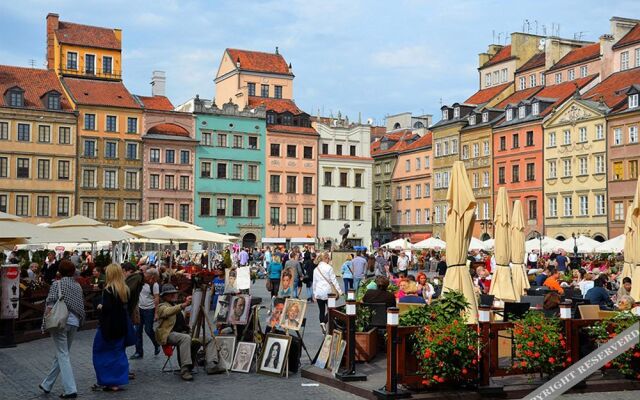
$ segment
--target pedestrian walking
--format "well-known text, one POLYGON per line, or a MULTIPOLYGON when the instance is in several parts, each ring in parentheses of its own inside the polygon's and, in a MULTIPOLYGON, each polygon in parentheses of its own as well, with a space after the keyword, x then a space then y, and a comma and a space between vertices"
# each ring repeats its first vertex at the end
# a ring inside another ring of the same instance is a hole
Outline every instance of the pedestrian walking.
POLYGON ((362 251, 357 251, 356 256, 352 261, 353 279, 353 287, 356 292, 358 292, 360 284, 366 275, 367 265, 367 260, 363 256, 362 251))
POLYGON ((314 271, 312 289, 313 287, 313 294, 319 308, 319 318, 322 329, 326 332, 326 322, 328 321, 327 310, 327 306, 329 294, 334 293, 338 295, 342 295, 333 267, 330 265, 331 259, 329 252, 323 251, 316 257, 317 265, 314 271))
POLYGON ((349 289, 353 288, 353 274, 352 259, 352 255, 348 255, 345 261, 341 267, 341 272, 343 279, 344 288, 345 294, 349 289))
POLYGON ((152 326, 157 319, 157 308, 159 304, 159 296, 160 290, 158 282, 159 278, 159 274, 155 268, 150 268, 144 272, 144 282, 139 297, 138 305, 140 320, 136 327, 137 340, 135 345, 136 351, 130 359, 143 358, 144 354, 143 347, 143 330, 147 335, 154 346, 154 355, 160 354, 160 347, 155 338, 155 333, 152 326))
POLYGON ((268 263, 267 272, 268 278, 271 282, 271 296, 276 297, 279 291, 281 275, 283 268, 280 257, 275 254, 272 258, 271 262, 268 263))

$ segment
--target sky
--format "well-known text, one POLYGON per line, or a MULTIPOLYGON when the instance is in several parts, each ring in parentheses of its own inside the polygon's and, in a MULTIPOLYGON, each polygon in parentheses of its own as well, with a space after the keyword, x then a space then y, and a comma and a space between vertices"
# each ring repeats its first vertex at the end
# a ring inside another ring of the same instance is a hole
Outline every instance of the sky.
POLYGON ((225 47, 274 52, 276 47, 294 69, 294 101, 309 114, 335 115, 339 112, 352 120, 373 118, 376 124, 383 125, 385 116, 405 112, 438 116, 440 105, 463 101, 478 89, 478 54, 485 51, 490 43, 504 44, 509 32, 524 31, 551 34, 552 26, 559 26, 559 36, 571 38, 578 34, 584 40, 597 40, 599 36, 609 32, 609 18, 613 15, 640 19, 640 0, 540 0, 536 1, 464 0, 451 1, 419 0, 267 0, 263 1, 173 0, 24 0, 0 2, 0 64, 27 66, 34 60, 37 67, 45 67, 46 26, 45 19, 48 12, 56 12, 63 21, 123 29, 123 73, 126 86, 133 94, 150 95, 150 78, 153 70, 165 70, 167 75, 167 95, 176 106, 199 94, 202 99, 215 97, 214 78, 225 47))

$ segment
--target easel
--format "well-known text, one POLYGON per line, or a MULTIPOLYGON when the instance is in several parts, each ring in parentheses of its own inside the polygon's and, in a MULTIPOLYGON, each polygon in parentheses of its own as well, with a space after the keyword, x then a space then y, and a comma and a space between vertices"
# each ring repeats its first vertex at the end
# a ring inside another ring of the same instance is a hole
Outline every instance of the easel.
POLYGON ((205 359, 205 370, 206 368, 207 350, 206 331, 206 327, 209 326, 211 337, 215 342, 214 328, 207 314, 207 309, 210 305, 205 303, 207 303, 207 291, 211 290, 212 291, 216 289, 212 286, 202 284, 201 289, 203 292, 200 303, 197 307, 192 306, 192 312, 198 312, 192 333, 192 339, 197 339, 200 335, 200 331, 202 328, 202 343, 205 359))

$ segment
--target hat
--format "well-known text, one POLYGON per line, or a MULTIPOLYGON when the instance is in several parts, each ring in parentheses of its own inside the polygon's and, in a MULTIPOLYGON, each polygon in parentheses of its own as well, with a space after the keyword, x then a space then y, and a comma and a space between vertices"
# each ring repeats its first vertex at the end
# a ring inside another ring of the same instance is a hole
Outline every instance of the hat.
POLYGON ((170 284, 164 284, 162 287, 160 294, 160 296, 164 296, 170 294, 176 293, 178 292, 174 286, 170 284))

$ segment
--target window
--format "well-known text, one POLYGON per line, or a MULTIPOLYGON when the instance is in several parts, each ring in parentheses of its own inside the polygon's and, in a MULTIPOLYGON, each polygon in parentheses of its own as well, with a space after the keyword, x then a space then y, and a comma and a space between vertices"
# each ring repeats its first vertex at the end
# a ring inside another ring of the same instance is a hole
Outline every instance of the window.
POLYGON ((112 74, 112 57, 107 56, 103 56, 102 60, 103 68, 103 74, 112 74))
POLYGON ((84 143, 84 156, 87 157, 96 157, 96 141, 94 140, 85 140, 84 143))
POLYGON ((256 94, 256 84, 252 82, 248 82, 247 84, 248 88, 248 95, 251 96, 255 96, 256 94))
MULTIPOLYGON (((82 204, 82 215, 89 218, 95 218, 95 202, 88 201, 84 201, 82 204)), ((115 205, 112 203, 106 203, 108 204, 115 205)))
MULTIPOLYGON (((411 167, 411 161, 409 160, 405 160, 405 171, 408 172, 410 171, 411 167)), ((463 148, 463 153, 464 151, 464 146, 463 148)))
POLYGON ((532 104, 532 115, 536 116, 539 115, 540 109, 539 104, 540 103, 536 102, 532 104))
POLYGON ((526 89, 526 78, 524 76, 520 76, 522 77, 519 77, 519 89, 522 90, 526 89))
POLYGON ((310 195, 313 193, 313 178, 311 177, 303 177, 303 194, 310 195))
POLYGON ((85 69, 85 73, 91 75, 95 74, 95 55, 91 54, 85 54, 85 65, 84 63, 85 69))
POLYGON ((605 159, 604 155, 596 155, 595 158, 595 173, 597 174, 601 174, 605 173, 605 159))
POLYGON ((17 127, 18 131, 18 135, 17 137, 18 141, 22 141, 29 142, 30 140, 30 125, 26 124, 21 124, 19 123, 17 127))
POLYGON ((501 71, 501 82, 507 82, 507 68, 503 68, 501 71))
POLYGON ((190 151, 186 150, 181 150, 180 153, 180 164, 189 164, 190 162, 190 151))
POLYGON ((402 223, 402 212, 400 211, 396 211, 396 223, 397 225, 401 225, 402 223))
POLYGON ((407 200, 411 199, 411 186, 405 186, 405 199, 407 200))
POLYGON ((280 144, 271 144, 270 147, 270 156, 275 157, 279 157, 280 155, 280 144))
POLYGON ((202 136, 201 144, 207 146, 211 146, 212 144, 212 133, 208 132, 204 132, 203 131, 202 136))
POLYGON ((78 68, 78 54, 75 52, 67 52, 67 64, 66 68, 69 70, 77 70, 78 68))
POLYGON ((635 67, 640 67, 640 48, 636 48, 635 51, 635 67))
POLYGON ((425 185, 424 196, 425 198, 429 198, 431 193, 431 187, 429 183, 426 183, 425 185))
POLYGON ((399 185, 397 188, 396 186, 396 200, 401 200, 402 198, 402 189, 399 185))
POLYGON ((489 204, 488 202, 484 202, 483 205, 483 219, 487 220, 488 218, 489 220, 489 204))
POLYGON ((490 155, 490 146, 489 141, 484 141, 483 144, 483 155, 486 156, 490 155))
POLYGON ((506 150, 506 138, 505 136, 501 136, 500 139, 500 150, 502 151, 506 150))
POLYGON ((150 178, 149 183, 150 189, 159 189, 160 187, 159 183, 160 175, 158 174, 150 174, 150 178))
POLYGON ((353 207, 354 215, 353 219, 356 220, 362 220, 362 206, 358 205, 354 205, 353 207))
POLYGON ((0 140, 8 140, 9 138, 9 127, 7 122, 0 122, 0 140))
POLYGON ((173 217, 174 213, 174 204, 168 203, 170 204, 165 203, 164 206, 164 216, 173 217))
POLYGON ((280 176, 278 175, 270 175, 270 192, 272 192, 276 193, 280 191, 280 176))
POLYGON ((6 157, 0 157, 0 178, 7 178, 9 174, 8 167, 8 158, 6 157))
POLYGON ((557 199, 554 197, 550 198, 549 199, 549 217, 557 217, 557 199))
POLYGON ((476 116, 475 114, 471 114, 473 115, 469 116, 469 125, 475 125, 476 123, 476 116))
POLYGON ((489 114, 488 111, 484 111, 482 114, 482 122, 484 123, 488 122, 489 118, 489 114))
MULTIPOLYGON (((485 76, 485 86, 491 86, 491 73, 486 73, 485 76)), ((444 119, 446 119, 445 117, 444 119)))
POLYGON ((84 169, 82 175, 82 187, 85 188, 95 188, 96 186, 96 171, 92 169, 84 169))
POLYGON ((212 199, 204 197, 200 199, 200 215, 203 216, 210 216, 210 212, 211 200, 212 199))
POLYGON ((540 85, 543 86, 545 85, 545 77, 544 72, 541 72, 540 75, 540 85))
POLYGON ((483 187, 489 187, 489 173, 490 172, 487 171, 483 172, 483 187))
POLYGON ((362 188, 363 187, 362 182, 362 173, 355 173, 355 183, 354 187, 358 188, 362 188))
POLYGON ((505 168, 506 167, 502 166, 498 168, 498 183, 500 184, 504 184, 506 183, 505 174, 505 168))
POLYGON ((638 161, 636 160, 630 160, 628 166, 629 164, 629 178, 634 180, 637 179, 638 175, 638 161))
POLYGON ((580 157, 579 160, 579 175, 587 175, 588 173, 588 164, 587 157, 580 157))
POLYGON ((258 166, 256 165, 248 165, 248 180, 250 180, 255 181, 259 179, 258 176, 258 166))
POLYGON ((282 86, 276 85, 275 84, 274 91, 274 97, 277 99, 281 99, 282 97, 282 86))
POLYGON ((526 146, 533 146, 534 144, 534 138, 533 131, 527 131, 526 134, 526 146))
POLYGON ((474 143, 473 146, 473 157, 476 158, 480 156, 480 148, 479 143, 474 143))
POLYGON ((108 132, 116 132, 117 130, 117 117, 115 116, 107 115, 106 118, 106 126, 105 130, 108 132))
POLYGON ((126 152, 126 158, 130 160, 137 160, 138 158, 138 144, 136 143, 127 143, 126 152))
POLYGON ((422 216, 421 211, 422 211, 421 209, 417 209, 415 215, 415 223, 418 224, 422 221, 422 216))
POLYGON ((296 193, 297 191, 297 177, 295 176, 287 176, 287 180, 286 189, 287 193, 296 193))
POLYGON ((343 149, 341 144, 337 144, 336 147, 336 154, 338 155, 342 155, 342 149, 343 149))
POLYGON ((105 170, 104 173, 104 180, 103 185, 105 189, 116 189, 117 187, 117 171, 113 170, 105 170))
POLYGON ((624 209, 624 203, 622 202, 615 202, 614 205, 614 220, 620 221, 624 221, 625 220, 624 209))
POLYGON ((58 167, 57 171, 58 175, 58 180, 69 180, 70 178, 70 161, 60 160, 58 162, 58 167))
MULTIPOLYGON (((463 145, 462 148, 462 152, 461 157, 464 161, 465 160, 469 158, 469 150, 467 145, 463 145)), ((406 170, 409 171, 408 167, 406 170)))
POLYGON ((40 159, 37 162, 37 178, 40 179, 50 179, 50 160, 40 159))
POLYGON ((428 156, 426 156, 424 160, 424 167, 425 169, 429 169, 430 167, 430 157, 428 156))
POLYGON ((313 209, 311 208, 303 208, 303 225, 311 225, 313 222, 313 216, 312 218, 313 213, 313 209))
POLYGON ((218 162, 217 165, 217 178, 220 179, 226 179, 227 177, 227 164, 225 163, 218 162))
POLYGON ((323 219, 331 219, 331 205, 329 204, 324 204, 323 207, 323 219))
POLYGON ((620 54, 620 70, 623 71, 629 69, 629 52, 627 51, 625 51, 620 54))
POLYGON ((564 213, 563 216, 568 217, 572 216, 572 198, 570 197, 563 197, 564 209, 563 208, 564 213))
POLYGON ((517 133, 512 135, 512 148, 519 148, 519 133, 518 135, 517 133))
MULTIPOLYGON (((350 145, 350 156, 355 156, 357 155, 356 151, 357 149, 355 145, 350 145)), ((418 167, 419 169, 419 166, 418 167)))
POLYGON ((324 171, 324 186, 332 186, 332 171, 324 171))
POLYGON ((232 179, 239 180, 243 179, 244 178, 243 169, 243 165, 241 164, 233 164, 232 167, 232 179))
POLYGON ((622 145, 622 129, 620 128, 615 128, 614 131, 614 136, 613 143, 615 145, 622 145))
POLYGON ((629 128, 629 143, 637 143, 638 141, 638 127, 636 126, 632 126, 630 127, 629 128))
POLYGON ((441 223, 441 206, 440 208, 439 206, 435 208, 435 223, 437 224, 441 223))
POLYGON ((96 115, 94 114, 84 114, 84 129, 87 130, 96 130, 96 115))
POLYGON ((134 190, 138 189, 138 172, 134 171, 125 171, 125 189, 130 190, 134 190))
POLYGON ((554 132, 549 132, 548 137, 548 147, 556 147, 556 133, 554 132))
POLYGON ((474 173, 473 176, 473 186, 471 186, 475 189, 479 188, 480 183, 479 175, 478 173, 474 173))
POLYGON ((347 206, 345 205, 339 205, 339 219, 341 220, 345 220, 348 218, 347 213, 347 206))
POLYGON ((50 215, 50 198, 47 196, 37 196, 37 216, 42 217, 46 217, 50 215))
POLYGON ((570 69, 569 71, 568 69, 568 78, 566 78, 570 81, 575 79, 575 71, 574 69, 570 69))
POLYGON ((518 109, 518 118, 522 119, 523 118, 525 117, 526 111, 526 107, 524 106, 520 106, 518 109))
POLYGON ((254 150, 258 149, 258 137, 254 136, 249 136, 248 139, 248 148, 254 150))
POLYGON ((293 225, 297 224, 296 223, 297 217, 296 219, 297 209, 294 207, 287 207, 287 224, 293 225))
POLYGON ((530 87, 535 87, 536 85, 536 76, 537 75, 533 74, 531 75, 530 76, 530 87))
POLYGON ((571 177, 572 173, 571 168, 571 160, 569 159, 564 159, 563 162, 563 177, 571 177))
POLYGON ((29 178, 30 176, 30 159, 26 158, 18 158, 17 161, 17 178, 29 178))
POLYGON ((65 216, 63 217, 69 216, 70 204, 70 198, 65 196, 61 196, 57 198, 57 216, 61 217, 65 216))
POLYGON ((226 199, 224 198, 217 198, 216 203, 216 216, 225 216, 226 214, 226 199))
POLYGON ((580 67, 580 76, 582 77, 586 77, 588 73, 588 66, 585 65, 580 67))
POLYGON ((415 198, 421 198, 422 196, 422 185, 420 184, 416 184, 415 187, 415 198))
POLYGON ((601 194, 597 194, 596 196, 595 194, 595 211, 596 215, 604 215, 605 213, 605 195, 601 194))
POLYGON ((227 147, 227 136, 226 134, 218 133, 217 136, 217 147, 227 147))
POLYGON ((233 148, 243 148, 243 137, 240 135, 234 135, 233 138, 233 148))
POLYGON ((322 146, 322 154, 325 155, 329 153, 329 145, 327 143, 323 143, 322 146))
POLYGON ((261 87, 261 97, 269 97, 269 85, 267 84, 262 84, 261 87))
POLYGON ((51 141, 51 127, 48 125, 39 125, 38 128, 38 142, 41 143, 50 143, 51 141))
POLYGON ((340 187, 347 187, 348 185, 348 173, 346 172, 340 172, 340 187))
POLYGON ((451 142, 451 154, 458 154, 459 149, 458 144, 458 140, 456 139, 452 139, 451 142))
POLYGON ((455 118, 459 118, 460 116, 460 108, 458 107, 454 107, 454 111, 453 116, 455 118))
POLYGON ((211 168, 212 164, 211 162, 201 162, 201 166, 200 164, 201 170, 201 177, 204 178, 211 178, 212 174, 211 168))
POLYGON ((127 120, 127 133, 137 133, 138 129, 138 119, 135 117, 128 117, 127 120))
POLYGON ((599 124, 597 125, 596 126, 596 140, 599 140, 604 139, 604 134, 603 125, 599 124))
POLYGON ((512 168, 512 182, 519 182, 519 165, 513 165, 512 168))
POLYGON ((15 215, 19 216, 28 216, 29 212, 29 197, 26 195, 16 195, 15 215))
POLYGON ((578 141, 579 143, 583 143, 587 141, 587 128, 585 127, 580 127, 578 131, 579 135, 579 139, 578 141))
POLYGON ((8 93, 9 101, 9 106, 14 107, 23 107, 24 105, 24 92, 22 89, 18 88, 13 88, 15 89, 10 89, 8 93))
POLYGON ((410 225, 411 223, 411 212, 410 210, 406 210, 405 213, 405 223, 406 225, 410 225))
POLYGON ((557 164, 555 160, 550 160, 548 163, 548 177, 551 179, 557 178, 557 164))
MULTIPOLYGON (((105 144, 105 158, 112 159, 118 158, 117 157, 117 142, 111 141, 106 141, 105 144)), ((154 162, 153 159, 152 162, 154 162)))
POLYGON ((587 216, 588 214, 588 197, 585 195, 580 195, 579 198, 579 215, 582 216, 587 216))
POLYGON ((56 93, 49 93, 47 96, 47 108, 51 110, 59 110, 61 109, 61 105, 60 94, 56 93))
POLYGON ((126 204, 125 202, 125 214, 124 219, 127 220, 136 220, 139 218, 138 215, 138 203, 127 202, 126 204))
POLYGON ((303 158, 306 159, 312 159, 313 157, 313 147, 309 146, 304 146, 303 149, 303 158))
POLYGON ((247 202, 248 213, 247 214, 248 217, 257 217, 257 200, 253 199, 249 199, 247 202))
POLYGON ((563 133, 563 145, 570 145, 571 143, 571 134, 569 130, 564 130, 563 133))
POLYGON ((527 163, 526 168, 526 180, 529 181, 534 181, 535 179, 535 164, 533 163, 527 163))
POLYGON ((556 73, 555 76, 555 83, 558 84, 562 83, 562 73, 556 73))
POLYGON ((237 217, 243 216, 242 215, 242 200, 240 199, 233 199, 232 202, 232 216, 237 217))
POLYGON ((179 220, 185 222, 189 221, 190 219, 190 205, 188 204, 182 204, 180 205, 179 216, 179 220))
POLYGON ((528 219, 531 220, 536 220, 537 218, 537 200, 535 199, 529 199, 528 204, 528 219))

